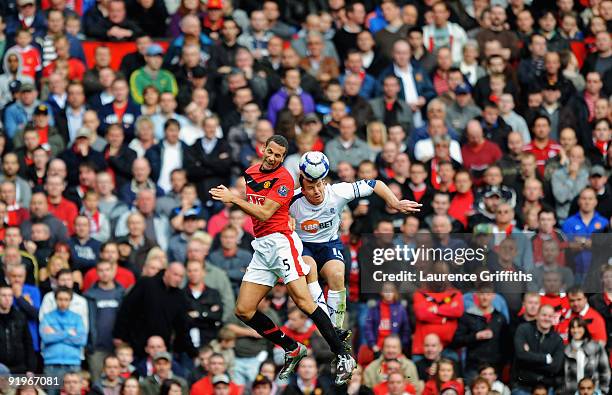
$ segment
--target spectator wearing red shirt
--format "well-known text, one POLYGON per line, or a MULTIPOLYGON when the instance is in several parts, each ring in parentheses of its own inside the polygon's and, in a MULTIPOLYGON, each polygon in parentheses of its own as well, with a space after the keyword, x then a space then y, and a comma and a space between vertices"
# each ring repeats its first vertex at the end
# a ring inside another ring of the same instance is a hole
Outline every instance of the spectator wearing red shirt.
POLYGON ((543 288, 543 292, 540 293, 540 306, 545 305, 549 305, 553 307, 554 311, 552 319, 552 323, 555 327, 559 324, 570 309, 568 298, 565 293, 561 294, 563 282, 561 273, 557 271, 544 272, 543 288))
POLYGON ((4 221, 9 226, 20 226, 23 221, 29 219, 30 215, 28 210, 20 206, 20 205, 16 200, 16 185, 11 181, 5 181, 0 184, 0 198, 6 205, 6 212, 4 221))
POLYGON ((472 180, 470 174, 467 170, 460 170, 455 173, 454 183, 456 191, 451 200, 448 212, 449 215, 457 220, 467 229, 468 224, 468 216, 473 213, 474 195, 472 189, 472 180))
POLYGON ((7 205, 4 201, 0 200, 0 239, 3 240, 5 239, 5 235, 7 224, 7 205))
POLYGON ((239 220, 243 222, 240 227, 243 231, 253 235, 253 226, 251 217, 243 215, 235 214, 236 211, 241 212, 241 210, 232 209, 232 208, 225 207, 225 208, 210 218, 207 225, 207 231, 212 238, 216 237, 226 225, 231 224, 237 227, 237 221, 239 220))
POLYGON ((32 45, 32 32, 23 28, 18 30, 15 36, 15 41, 16 45, 10 48, 9 51, 15 51, 21 56, 21 74, 35 80, 37 72, 39 72, 42 68, 42 60, 40 52, 36 47, 32 45))
POLYGON ((568 332, 570 320, 576 317, 582 317, 588 324, 588 329, 593 340, 605 345, 607 342, 607 334, 605 322, 600 314, 593 308, 589 305, 584 291, 579 287, 572 287, 567 291, 570 309, 565 315, 559 325, 555 328, 567 345, 568 341, 568 332))
POLYGON ((463 145, 461 152, 463 160, 463 166, 470 171, 475 185, 480 187, 484 171, 490 165, 500 160, 502 156, 502 152, 499 146, 484 137, 483 129, 477 120, 471 120, 467 123, 466 130, 467 144, 463 145))
POLYGON ((549 117, 545 115, 537 115, 532 123, 531 128, 533 136, 533 140, 524 146, 523 151, 531 153, 535 156, 538 172, 543 177, 546 161, 557 156, 561 152, 562 148, 556 141, 550 139, 551 127, 551 122, 549 117))
POLYGON ((62 195, 65 189, 65 182, 58 176, 49 176, 45 183, 45 188, 47 195, 48 205, 50 213, 63 222, 68 230, 69 235, 74 235, 74 221, 78 214, 78 208, 74 203, 64 198, 62 195))
POLYGON ((57 56, 57 58, 43 69, 42 74, 43 77, 48 77, 57 70, 64 68, 67 72, 68 79, 73 80, 82 81, 86 70, 86 68, 82 61, 76 58, 70 58, 70 44, 68 38, 63 35, 55 37, 54 41, 54 45, 57 56))
POLYGON ((373 391, 375 395, 383 395, 396 394, 396 393, 404 395, 416 395, 416 389, 404 376, 401 371, 401 365, 399 360, 390 360, 386 362, 387 373, 387 380, 384 381, 374 386, 373 391))
MULTIPOLYGON (((190 395, 212 395, 214 392, 212 379, 217 377, 219 375, 225 375, 227 369, 226 362, 222 354, 215 353, 210 356, 208 364, 208 375, 199 380, 193 384, 190 391, 190 395)), ((229 383, 229 391, 225 394, 232 395, 238 395, 242 394, 243 388, 240 386, 230 381, 229 383)))
MULTIPOLYGON (((416 291, 413 298, 413 305, 416 322, 415 333, 413 338, 412 355, 418 355, 423 354, 424 337, 430 333, 436 333, 439 337, 444 347, 448 346, 452 340, 458 325, 458 320, 464 313, 463 297, 461 292, 446 282, 436 281, 431 281, 425 288, 416 291)), ((443 262, 439 262, 432 266, 431 275, 438 275, 448 273, 449 269, 447 264, 443 262)))
POLYGON ((604 318, 608 332, 607 349, 609 353, 612 348, 612 265, 603 265, 601 271, 602 291, 595 294, 589 299, 590 306, 598 312, 604 318))
POLYGON ((381 300, 374 306, 369 308, 364 331, 368 346, 376 355, 382 348, 384 339, 391 334, 396 334, 400 336, 402 343, 403 349, 407 351, 410 344, 410 326, 406 309, 400 302, 399 294, 397 289, 392 282, 383 285, 381 296, 381 300))
POLYGON ((441 95, 445 93, 449 90, 449 85, 448 81, 449 77, 449 71, 452 66, 452 55, 450 49, 446 47, 441 47, 437 52, 437 66, 433 73, 432 78, 434 89, 437 95, 441 95))
POLYGON ((464 386, 462 381, 457 379, 457 373, 455 370, 454 364, 451 360, 445 359, 441 359, 437 364, 437 369, 435 377, 426 382, 422 395, 439 395, 448 389, 453 389, 457 395, 464 395, 464 386))
MULTIPOLYGON (((114 280, 126 289, 126 290, 132 287, 135 283, 135 275, 129 270, 119 265, 119 252, 118 245, 113 242, 107 242, 101 246, 100 253, 100 259, 102 260, 111 262, 114 273, 114 280)), ((85 292, 94 284, 99 280, 97 273, 96 268, 91 268, 85 275, 83 282, 82 291, 85 292)))
POLYGON ((288 320, 281 328, 284 333, 296 341, 307 346, 309 348, 311 348, 311 338, 317 328, 308 318, 303 312, 296 307, 294 307, 288 311, 288 320))
POLYGON ((566 237, 564 233, 555 227, 557 223, 555 215, 553 211, 544 207, 538 214, 538 229, 536 234, 531 237, 534 263, 538 265, 543 262, 542 247, 543 242, 551 239, 557 242, 561 248, 561 250, 557 259, 558 266, 565 266, 565 258, 564 249, 568 246, 566 237))

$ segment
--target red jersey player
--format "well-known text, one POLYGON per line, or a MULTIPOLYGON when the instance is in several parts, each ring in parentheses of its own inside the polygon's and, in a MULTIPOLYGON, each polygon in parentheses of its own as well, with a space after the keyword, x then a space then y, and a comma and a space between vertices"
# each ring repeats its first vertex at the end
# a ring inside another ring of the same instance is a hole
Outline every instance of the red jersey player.
POLYGON ((287 378, 307 352, 307 348, 288 337, 264 314, 256 309, 258 305, 280 278, 282 278, 290 295, 298 307, 311 318, 337 358, 336 371, 336 384, 341 385, 349 381, 356 364, 355 360, 345 349, 328 316, 313 300, 307 287, 306 278, 310 268, 301 257, 303 247, 301 241, 289 226, 289 206, 293 196, 294 184, 292 176, 282 165, 288 150, 288 141, 283 137, 275 134, 265 144, 262 164, 252 166, 245 171, 247 200, 235 195, 229 189, 222 185, 210 190, 213 199, 236 205, 253 218, 255 237, 253 244, 255 252, 243 278, 235 310, 236 316, 264 337, 285 350, 285 364, 278 377, 282 379, 287 378))

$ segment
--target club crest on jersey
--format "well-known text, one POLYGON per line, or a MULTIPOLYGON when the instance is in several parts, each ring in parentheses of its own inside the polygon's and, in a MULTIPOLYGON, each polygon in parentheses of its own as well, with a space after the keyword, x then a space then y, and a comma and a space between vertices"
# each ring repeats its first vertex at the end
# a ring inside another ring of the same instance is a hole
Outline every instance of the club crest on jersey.
POLYGON ((269 189, 271 185, 271 181, 267 180, 269 181, 265 181, 263 185, 264 190, 265 189, 269 189))
MULTIPOLYGON (((286 186, 282 185, 277 190, 278 195, 282 197, 286 197, 288 194, 288 189, 286 186)), ((265 188, 265 185, 264 186, 265 188)))

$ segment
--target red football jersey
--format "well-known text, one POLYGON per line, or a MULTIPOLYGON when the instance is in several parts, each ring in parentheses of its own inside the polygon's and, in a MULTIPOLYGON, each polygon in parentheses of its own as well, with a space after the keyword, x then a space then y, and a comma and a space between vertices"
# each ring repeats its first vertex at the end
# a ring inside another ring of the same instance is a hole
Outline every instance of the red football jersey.
POLYGON ((274 233, 290 233, 289 224, 289 208, 294 189, 294 182, 292 177, 288 171, 282 166, 271 172, 261 172, 259 163, 250 167, 245 172, 247 202, 259 205, 264 205, 265 199, 270 199, 282 205, 267 221, 259 221, 253 217, 253 224, 255 237, 262 237, 274 233))

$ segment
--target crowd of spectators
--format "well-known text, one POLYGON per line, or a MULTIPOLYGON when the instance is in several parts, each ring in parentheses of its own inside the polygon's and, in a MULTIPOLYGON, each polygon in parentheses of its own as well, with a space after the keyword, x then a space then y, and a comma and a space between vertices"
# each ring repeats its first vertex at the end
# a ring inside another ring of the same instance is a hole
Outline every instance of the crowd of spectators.
POLYGON ((423 395, 604 395, 609 393, 612 343, 612 262, 609 251, 612 228, 612 37, 612 0, 0 0, 0 374, 42 373, 62 378, 61 388, 12 388, 0 377, 0 394, 125 395, 330 394, 423 395), (330 378, 333 355, 309 319, 292 304, 282 283, 275 286, 258 308, 311 350, 288 382, 274 378, 284 355, 233 315, 235 298, 252 253, 252 220, 241 211, 210 199, 209 188, 222 184, 244 194, 243 170, 260 160, 265 142, 275 133, 287 137, 291 144, 285 164, 298 184, 300 156, 310 150, 322 151, 330 158, 330 183, 379 178, 399 197, 424 204, 417 215, 403 216, 376 197, 357 199, 341 214, 341 239, 345 246, 348 326, 359 365, 348 387, 335 389, 330 378), (464 247, 452 234, 468 234, 467 243, 489 246, 486 267, 422 261, 416 265, 433 276, 461 270, 527 273, 534 277, 529 283, 502 282, 385 284, 379 295, 361 292, 360 272, 367 263, 361 237, 368 234, 396 234, 378 243, 464 247))

